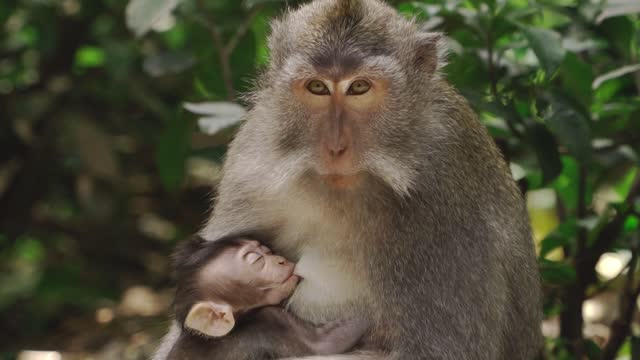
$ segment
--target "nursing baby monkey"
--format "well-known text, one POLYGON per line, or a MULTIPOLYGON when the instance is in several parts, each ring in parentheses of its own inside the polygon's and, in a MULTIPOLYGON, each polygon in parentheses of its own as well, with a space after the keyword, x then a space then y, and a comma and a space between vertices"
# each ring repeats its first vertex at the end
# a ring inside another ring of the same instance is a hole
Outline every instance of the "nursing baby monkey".
POLYGON ((300 278, 294 272, 295 264, 281 256, 273 254, 270 249, 256 241, 236 238, 213 242, 208 242, 198 236, 183 243, 174 256, 177 286, 174 308, 177 320, 184 330, 169 355, 168 359, 228 359, 241 346, 247 348, 247 354, 261 354, 259 358, 277 358, 293 356, 337 354, 350 350, 361 338, 368 328, 367 322, 354 320, 334 321, 318 326, 302 320, 278 306, 293 293, 300 278))

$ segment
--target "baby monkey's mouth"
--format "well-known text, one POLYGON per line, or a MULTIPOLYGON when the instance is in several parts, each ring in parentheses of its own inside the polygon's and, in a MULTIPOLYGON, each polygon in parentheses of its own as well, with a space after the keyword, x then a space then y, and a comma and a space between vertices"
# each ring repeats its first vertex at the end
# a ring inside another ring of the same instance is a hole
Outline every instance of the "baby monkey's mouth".
POLYGON ((280 286, 280 288, 287 292, 288 296, 292 295, 296 288, 301 278, 299 275, 295 274, 295 266, 292 266, 290 270, 285 278, 282 282, 280 286))
POLYGON ((297 280, 296 281, 296 282, 301 279, 301 276, 297 275, 295 271, 296 268, 295 265, 293 265, 288 272, 288 274, 287 275, 282 283, 283 285, 292 280, 293 279, 297 280))

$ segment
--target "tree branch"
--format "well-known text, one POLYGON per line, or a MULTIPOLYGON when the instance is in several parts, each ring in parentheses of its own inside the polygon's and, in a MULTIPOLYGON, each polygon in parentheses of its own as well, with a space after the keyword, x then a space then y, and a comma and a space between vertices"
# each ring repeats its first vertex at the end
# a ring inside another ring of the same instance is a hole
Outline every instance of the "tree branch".
MULTIPOLYGON (((196 19, 204 25, 208 29, 218 56, 221 68, 223 82, 227 93, 227 100, 231 101, 235 101, 235 89, 233 83, 233 74, 230 62, 230 57, 240 41, 246 34, 249 30, 252 23, 262 7, 258 6, 253 7, 248 16, 238 27, 227 43, 225 44, 220 30, 216 23, 212 18, 196 17, 196 19)), ((206 10, 203 0, 198 0, 197 5, 199 9, 203 14, 206 10)))
POLYGON ((224 49, 227 56, 230 56, 234 50, 241 39, 245 36, 253 22, 253 21, 259 12, 262 6, 257 5, 252 8, 248 16, 240 25, 236 30, 236 31, 228 42, 224 49))
MULTIPOLYGON (((586 244, 588 235, 587 231, 584 227, 580 227, 577 234, 576 249, 573 259, 573 265, 576 271, 576 278, 575 282, 564 289, 563 298, 563 303, 565 306, 560 316, 561 320, 561 336, 569 342, 571 348, 577 359, 581 359, 584 352, 582 328, 583 326, 582 307, 586 296, 586 290, 590 280, 589 271, 594 270, 586 266, 586 244)), ((578 221, 584 219, 587 213, 586 196, 587 169, 582 163, 579 167, 577 216, 578 221)))

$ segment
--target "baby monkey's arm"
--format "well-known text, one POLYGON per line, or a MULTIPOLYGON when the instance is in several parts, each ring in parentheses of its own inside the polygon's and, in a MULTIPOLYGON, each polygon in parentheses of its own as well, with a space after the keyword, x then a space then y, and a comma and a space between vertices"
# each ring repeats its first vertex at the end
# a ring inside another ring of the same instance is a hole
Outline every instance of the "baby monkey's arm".
POLYGON ((321 325, 317 325, 303 320, 291 313, 279 307, 265 307, 256 312, 256 322, 267 327, 262 332, 264 339, 267 343, 273 344, 273 348, 268 350, 276 357, 283 357, 309 355, 317 355, 338 354, 346 352, 353 348, 360 340, 369 328, 370 324, 365 321, 357 319, 337 320, 321 325))

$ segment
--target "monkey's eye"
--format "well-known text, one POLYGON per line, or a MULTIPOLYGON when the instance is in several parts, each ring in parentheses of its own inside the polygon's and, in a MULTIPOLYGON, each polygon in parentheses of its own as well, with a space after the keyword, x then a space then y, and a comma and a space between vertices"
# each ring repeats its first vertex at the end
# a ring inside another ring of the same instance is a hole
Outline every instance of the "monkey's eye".
POLYGON ((308 90, 312 93, 316 95, 327 95, 329 94, 329 90, 326 85, 322 81, 318 80, 311 80, 306 86, 308 90))
POLYGON ((365 93, 368 92, 371 86, 366 80, 355 80, 350 86, 347 92, 348 95, 360 95, 365 93))
POLYGON ((247 261, 251 264, 253 264, 255 263, 262 258, 262 255, 254 252, 251 252, 246 255, 246 257, 247 261))

